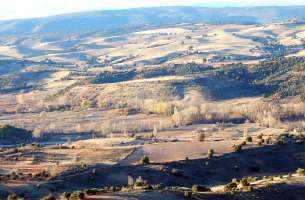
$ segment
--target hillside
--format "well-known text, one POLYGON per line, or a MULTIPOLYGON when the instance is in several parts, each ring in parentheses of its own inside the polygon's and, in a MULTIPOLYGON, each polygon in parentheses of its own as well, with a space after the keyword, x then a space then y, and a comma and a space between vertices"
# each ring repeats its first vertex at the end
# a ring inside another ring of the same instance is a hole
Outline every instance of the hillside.
POLYGON ((260 62, 259 64, 247 66, 242 64, 236 65, 222 66, 224 67, 216 72, 216 76, 225 79, 229 78, 233 80, 242 81, 246 85, 252 85, 253 87, 257 87, 261 86, 262 92, 266 92, 265 95, 274 95, 282 99, 290 97, 299 96, 305 102, 305 58, 303 57, 293 57, 287 58, 279 57, 269 60, 260 62))
POLYGON ((0 125, 0 145, 5 144, 12 144, 25 143, 31 140, 32 138, 32 133, 22 129, 7 125, 0 125))
POLYGON ((0 125, 0 161, 0 199, 61 199, 65 200, 80 199, 150 199, 165 200, 176 199, 248 200, 256 199, 303 200, 305 183, 305 21, 305 6, 282 7, 216 8, 190 7, 164 7, 78 13, 33 19, 0 21, 0 125))
POLYGON ((289 6, 287 7, 260 7, 238 8, 216 8, 194 7, 172 7, 150 8, 142 8, 129 10, 109 11, 101 11, 63 15, 36 19, 14 20, 0 22, 1 27, 0 32, 2 36, 8 35, 29 34, 52 33, 60 34, 67 33, 82 33, 95 32, 99 31, 109 33, 116 33, 129 30, 130 28, 135 29, 142 29, 144 24, 145 27, 154 27, 167 26, 185 23, 201 23, 224 24, 232 23, 241 24, 252 24, 278 22, 285 21, 294 18, 301 19, 305 17, 305 7, 299 6, 289 6))

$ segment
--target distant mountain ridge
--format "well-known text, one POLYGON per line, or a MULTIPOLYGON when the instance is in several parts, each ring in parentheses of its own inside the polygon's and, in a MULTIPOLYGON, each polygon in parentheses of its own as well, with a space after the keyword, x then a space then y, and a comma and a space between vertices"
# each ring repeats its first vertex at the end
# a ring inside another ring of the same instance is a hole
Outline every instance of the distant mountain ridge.
POLYGON ((74 33, 118 31, 118 30, 131 28, 143 28, 143 26, 150 26, 148 27, 173 25, 181 23, 203 23, 224 24, 228 23, 247 24, 267 23, 284 21, 295 18, 300 19, 305 18, 305 6, 284 6, 280 7, 216 7, 212 8, 206 7, 165 7, 141 8, 122 10, 113 10, 97 11, 78 13, 60 15, 41 18, 12 20, 0 21, 0 35, 4 36, 24 34, 59 33, 74 33))

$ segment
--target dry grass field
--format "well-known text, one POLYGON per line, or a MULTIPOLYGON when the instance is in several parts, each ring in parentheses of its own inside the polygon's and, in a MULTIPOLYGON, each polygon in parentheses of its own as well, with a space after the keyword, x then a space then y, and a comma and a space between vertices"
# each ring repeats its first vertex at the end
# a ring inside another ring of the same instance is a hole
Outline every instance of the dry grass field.
MULTIPOLYGON (((255 25, 207 25, 203 24, 191 25, 178 25, 174 27, 137 32, 111 37, 105 37, 96 35, 84 38, 64 38, 61 40, 49 42, 34 38, 25 40, 21 50, 19 46, 14 46, 14 39, 0 48, 2 49, 2 56, 8 56, 18 58, 25 56, 33 60, 38 60, 50 59, 55 61, 70 62, 78 62, 82 64, 86 63, 86 59, 96 58, 98 62, 102 63, 108 60, 107 64, 136 65, 144 62, 155 62, 170 55, 175 57, 165 62, 179 62, 174 54, 188 52, 192 46, 191 51, 198 51, 202 54, 201 58, 215 56, 259 56, 265 53, 258 49, 254 51, 250 50, 258 47, 262 47, 264 43, 275 40, 284 45, 301 45, 304 38, 304 24, 293 25, 286 23, 281 24, 255 25)), ((202 59, 189 56, 182 62, 202 62, 202 59)))

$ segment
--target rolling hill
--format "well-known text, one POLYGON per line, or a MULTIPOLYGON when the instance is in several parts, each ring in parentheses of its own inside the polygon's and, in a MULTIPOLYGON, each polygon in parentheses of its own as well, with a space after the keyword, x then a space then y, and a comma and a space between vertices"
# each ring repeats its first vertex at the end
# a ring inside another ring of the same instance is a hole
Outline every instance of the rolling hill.
POLYGON ((115 33, 125 31, 131 28, 136 29, 142 29, 146 27, 175 25, 182 23, 201 23, 224 24, 230 23, 245 24, 250 24, 267 23, 285 21, 294 18, 301 19, 305 17, 305 6, 288 6, 286 7, 272 7, 222 8, 192 7, 168 7, 142 8, 123 10, 98 11, 61 15, 42 18, 32 19, 16 20, 0 21, 0 35, 36 34, 45 33, 77 33, 98 32, 115 33))
POLYGON ((300 199, 304 198, 305 171, 305 6, 284 7, 215 8, 193 7, 167 7, 87 12, 32 19, 0 21, 0 199, 53 199, 186 199, 198 199, 202 198, 235 200, 250 199, 300 199))

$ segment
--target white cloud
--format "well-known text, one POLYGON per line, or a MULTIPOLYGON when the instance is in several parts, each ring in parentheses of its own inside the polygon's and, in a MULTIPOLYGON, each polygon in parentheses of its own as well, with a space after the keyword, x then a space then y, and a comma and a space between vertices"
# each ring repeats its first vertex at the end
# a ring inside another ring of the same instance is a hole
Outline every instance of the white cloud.
POLYGON ((64 13, 83 11, 89 10, 110 9, 118 9, 136 7, 158 6, 191 5, 233 5, 238 6, 261 5, 301 5, 305 4, 305 0, 293 0, 295 1, 287 0, 254 0, 256 1, 250 0, 0 0, 0 19, 25 18, 45 16, 64 13))

